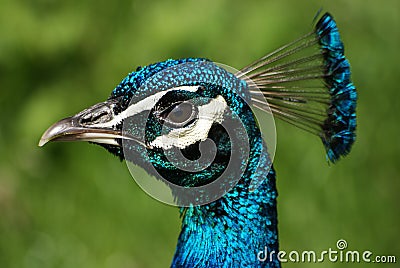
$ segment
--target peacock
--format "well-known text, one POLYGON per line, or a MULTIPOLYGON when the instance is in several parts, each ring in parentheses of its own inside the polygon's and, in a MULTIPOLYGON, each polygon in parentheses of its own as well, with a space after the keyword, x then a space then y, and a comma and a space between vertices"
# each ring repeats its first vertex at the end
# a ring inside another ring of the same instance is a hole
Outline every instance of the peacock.
POLYGON ((277 222, 277 204, 276 175, 267 143, 263 137, 270 135, 261 131, 254 109, 259 109, 319 137, 325 148, 327 161, 333 163, 349 153, 355 138, 357 92, 352 82, 349 63, 344 54, 344 49, 336 23, 328 12, 319 18, 311 32, 281 47, 238 71, 232 71, 205 58, 170 59, 136 69, 117 85, 107 100, 94 105, 73 116, 60 120, 45 131, 39 142, 40 147, 50 141, 86 141, 100 145, 116 157, 139 166, 158 179, 169 185, 175 202, 180 208, 182 225, 171 267, 281 267, 277 254, 270 254, 262 260, 256 255, 265 249, 270 253, 277 253, 279 249, 277 222))

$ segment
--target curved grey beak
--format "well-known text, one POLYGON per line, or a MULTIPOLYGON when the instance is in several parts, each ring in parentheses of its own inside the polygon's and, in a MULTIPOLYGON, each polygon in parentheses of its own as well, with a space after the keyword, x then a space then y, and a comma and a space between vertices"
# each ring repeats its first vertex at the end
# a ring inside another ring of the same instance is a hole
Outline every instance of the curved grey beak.
POLYGON ((50 141, 88 141, 119 146, 120 146, 116 140, 123 137, 120 131, 110 130, 112 129, 87 128, 74 125, 74 117, 70 117, 61 120, 57 122, 47 129, 42 136, 40 140, 38 145, 41 147, 50 141))
POLYGON ((106 124, 110 125, 114 118, 113 106, 115 105, 115 102, 109 101, 94 105, 91 107, 81 112, 74 116, 63 119, 54 124, 45 131, 40 140, 38 145, 42 146, 51 141, 87 141, 118 146, 120 146, 116 139, 128 138, 122 135, 122 131, 116 129, 112 126, 105 127, 106 124))
POLYGON ((105 144, 117 146, 121 146, 121 143, 116 140, 121 139, 131 140, 147 148, 152 148, 136 137, 133 137, 123 132, 121 126, 117 127, 121 123, 114 113, 114 108, 117 104, 117 100, 110 100, 108 101, 96 104, 71 117, 60 120, 51 126, 45 131, 40 140, 38 146, 42 146, 51 141, 87 141, 101 144, 105 144))

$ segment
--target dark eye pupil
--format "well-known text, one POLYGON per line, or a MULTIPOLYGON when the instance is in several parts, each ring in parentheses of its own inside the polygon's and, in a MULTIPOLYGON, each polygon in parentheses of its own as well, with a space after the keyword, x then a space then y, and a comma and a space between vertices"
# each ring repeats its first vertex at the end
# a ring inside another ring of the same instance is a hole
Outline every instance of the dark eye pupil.
POLYGON ((182 103, 177 106, 169 113, 168 118, 171 121, 175 123, 183 123, 189 119, 191 118, 192 112, 192 105, 188 103, 182 103))
POLYGON ((180 107, 178 107, 174 109, 173 112, 173 116, 176 118, 182 117, 184 114, 182 110, 181 111, 180 107))

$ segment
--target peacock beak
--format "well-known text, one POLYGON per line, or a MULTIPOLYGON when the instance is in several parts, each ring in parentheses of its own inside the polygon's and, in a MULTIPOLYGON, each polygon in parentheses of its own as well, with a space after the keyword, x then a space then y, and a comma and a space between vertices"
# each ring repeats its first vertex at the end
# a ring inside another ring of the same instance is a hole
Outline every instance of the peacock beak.
POLYGON ((40 140, 38 144, 40 147, 51 141, 87 141, 99 143, 120 146, 115 139, 122 138, 122 132, 109 129, 91 128, 79 126, 76 122, 76 117, 68 117, 57 122, 51 126, 45 131, 40 140))
POLYGON ((105 102, 99 103, 73 116, 61 120, 55 123, 46 130, 42 136, 38 144, 40 147, 51 141, 87 141, 101 144, 105 144, 117 146, 121 146, 120 142, 118 142, 118 139, 126 139, 133 140, 143 145, 145 145, 137 139, 123 134, 121 129, 120 122, 116 122, 116 116, 114 113, 114 106, 118 104, 114 101, 109 101, 105 102))

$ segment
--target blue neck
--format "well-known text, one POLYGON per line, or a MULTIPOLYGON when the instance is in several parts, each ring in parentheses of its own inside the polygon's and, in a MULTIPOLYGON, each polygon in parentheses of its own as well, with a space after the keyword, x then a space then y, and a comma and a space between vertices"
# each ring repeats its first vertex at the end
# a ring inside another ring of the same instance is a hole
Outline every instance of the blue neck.
POLYGON ((258 261, 257 256, 258 252, 265 251, 265 246, 269 253, 273 251, 277 252, 278 248, 277 221, 276 201, 277 193, 275 185, 275 173, 273 169, 268 169, 269 158, 266 153, 260 155, 260 148, 264 145, 260 137, 251 153, 254 160, 260 156, 260 162, 251 161, 238 184, 222 198, 209 204, 182 209, 183 217, 182 227, 173 261, 171 267, 280 267, 275 253, 273 260, 258 261), (249 192, 249 183, 254 179, 265 179, 255 191, 249 192))

